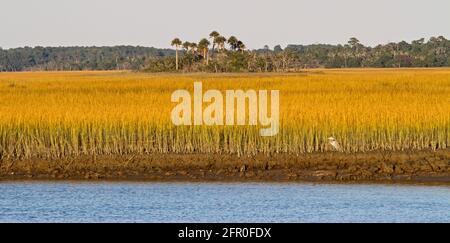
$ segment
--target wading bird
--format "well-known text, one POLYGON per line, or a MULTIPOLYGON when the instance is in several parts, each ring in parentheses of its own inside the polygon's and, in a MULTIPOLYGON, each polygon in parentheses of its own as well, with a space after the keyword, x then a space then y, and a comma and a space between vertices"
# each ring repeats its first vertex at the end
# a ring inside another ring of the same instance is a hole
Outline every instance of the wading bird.
POLYGON ((329 137, 328 139, 330 144, 334 149, 335 150, 341 152, 342 152, 342 149, 340 145, 334 137, 329 137))

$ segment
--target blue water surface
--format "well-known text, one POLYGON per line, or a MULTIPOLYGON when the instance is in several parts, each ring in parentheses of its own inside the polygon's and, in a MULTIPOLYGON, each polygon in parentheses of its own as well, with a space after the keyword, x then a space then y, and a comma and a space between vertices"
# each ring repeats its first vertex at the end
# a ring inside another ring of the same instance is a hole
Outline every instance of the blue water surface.
POLYGON ((0 222, 450 222, 450 187, 444 186, 376 185, 268 183, 152 183, 104 182, 92 183, 70 182, 0 182, 0 222))

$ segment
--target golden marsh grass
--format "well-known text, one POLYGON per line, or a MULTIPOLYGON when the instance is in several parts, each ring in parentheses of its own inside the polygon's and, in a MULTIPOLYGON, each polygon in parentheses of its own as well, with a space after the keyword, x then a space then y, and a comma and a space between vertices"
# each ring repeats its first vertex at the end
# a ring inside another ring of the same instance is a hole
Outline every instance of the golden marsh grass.
POLYGON ((126 72, 52 72, 0 73, 0 154, 2 158, 64 158, 89 155, 115 155, 161 153, 216 153, 246 155, 261 153, 286 153, 297 154, 328 151, 327 138, 333 135, 340 142, 345 152, 361 152, 375 150, 405 150, 446 149, 450 143, 450 69, 349 69, 345 70, 313 70, 298 74, 154 74, 126 72), (183 88, 193 91, 193 81, 203 81, 203 89, 255 89, 280 90, 280 133, 273 137, 260 137, 258 127, 197 126, 187 127, 174 127, 170 120, 170 113, 175 104, 170 102, 170 96, 174 90, 183 88))

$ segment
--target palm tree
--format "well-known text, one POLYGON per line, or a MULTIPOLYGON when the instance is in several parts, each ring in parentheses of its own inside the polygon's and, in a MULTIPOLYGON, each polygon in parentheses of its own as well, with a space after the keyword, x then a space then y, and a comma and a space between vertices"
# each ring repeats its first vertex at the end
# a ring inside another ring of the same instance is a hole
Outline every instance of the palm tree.
POLYGON ((179 46, 183 43, 182 42, 179 38, 176 38, 172 40, 171 45, 171 46, 175 46, 176 50, 176 70, 180 69, 179 68, 179 64, 178 66, 179 59, 178 50, 179 46))
POLYGON ((246 48, 245 44, 241 41, 239 40, 237 43, 237 49, 241 51, 243 53, 246 48))
POLYGON ((213 44, 212 48, 212 52, 214 52, 216 43, 216 38, 220 36, 220 34, 216 31, 212 31, 209 36, 211 39, 213 44))
POLYGON ((197 43, 193 42, 191 43, 190 44, 190 48, 193 54, 195 55, 198 47, 197 43))
POLYGON ((185 52, 188 53, 191 46, 191 43, 187 41, 186 41, 182 44, 183 48, 187 51, 185 52))
POLYGON ((234 50, 238 49, 238 39, 234 36, 230 36, 232 37, 229 37, 227 42, 230 46, 232 50, 234 50))
POLYGON ((210 64, 209 63, 209 58, 208 51, 210 43, 206 38, 203 38, 203 39, 199 41, 198 48, 203 51, 203 57, 205 60, 206 65, 210 64))
POLYGON ((218 47, 219 50, 223 50, 224 48, 225 43, 227 40, 226 38, 222 36, 218 36, 217 38, 216 36, 215 42, 217 43, 218 47))

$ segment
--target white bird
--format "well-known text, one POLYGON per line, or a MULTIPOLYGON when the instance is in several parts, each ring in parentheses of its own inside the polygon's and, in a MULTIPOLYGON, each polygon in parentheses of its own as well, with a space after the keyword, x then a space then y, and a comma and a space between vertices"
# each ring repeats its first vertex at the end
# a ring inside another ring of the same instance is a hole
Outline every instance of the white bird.
POLYGON ((336 151, 340 151, 341 153, 342 149, 340 145, 337 140, 333 137, 329 137, 328 139, 330 144, 336 151))

